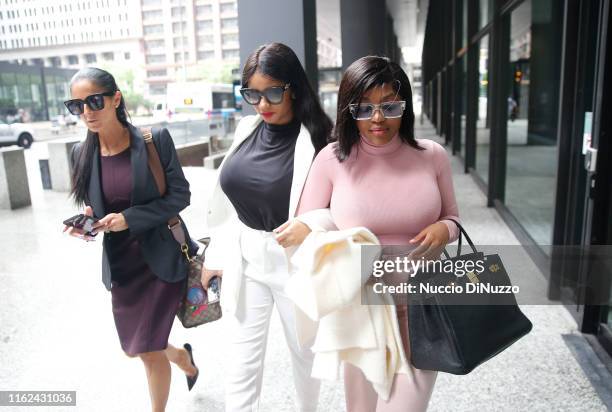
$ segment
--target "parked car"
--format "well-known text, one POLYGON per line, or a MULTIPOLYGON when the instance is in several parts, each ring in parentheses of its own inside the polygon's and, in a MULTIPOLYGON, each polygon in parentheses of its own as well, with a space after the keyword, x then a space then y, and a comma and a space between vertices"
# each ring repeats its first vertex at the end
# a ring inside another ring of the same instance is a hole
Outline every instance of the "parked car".
POLYGON ((34 140, 32 131, 26 124, 18 123, 7 124, 1 121, 0 122, 0 144, 5 145, 16 144, 26 149, 30 147, 34 140))

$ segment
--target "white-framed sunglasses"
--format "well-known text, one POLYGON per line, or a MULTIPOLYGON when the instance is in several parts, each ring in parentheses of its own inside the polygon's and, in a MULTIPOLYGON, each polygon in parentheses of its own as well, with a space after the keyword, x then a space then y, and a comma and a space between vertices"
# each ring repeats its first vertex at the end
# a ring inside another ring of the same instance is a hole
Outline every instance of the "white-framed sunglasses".
POLYGON ((401 101, 395 101, 383 102, 379 104, 365 103, 358 104, 354 103, 349 105, 349 110, 352 116, 356 120, 369 120, 373 117, 376 110, 379 110, 385 119, 401 118, 406 107, 406 101, 401 101))

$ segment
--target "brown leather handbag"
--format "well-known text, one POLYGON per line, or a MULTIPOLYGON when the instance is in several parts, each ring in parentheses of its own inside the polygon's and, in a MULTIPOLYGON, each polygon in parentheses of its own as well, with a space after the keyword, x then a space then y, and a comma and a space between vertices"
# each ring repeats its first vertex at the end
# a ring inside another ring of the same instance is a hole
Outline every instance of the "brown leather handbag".
MULTIPOLYGON (((185 234, 179 216, 174 216, 168 222, 168 227, 181 249, 188 263, 188 273, 185 285, 185 290, 178 309, 177 316, 185 328, 194 327, 217 320, 223 315, 220 304, 220 295, 221 279, 217 276, 211 280, 207 291, 201 283, 201 272, 205 257, 205 250, 210 242, 210 238, 199 239, 199 243, 203 244, 196 255, 190 256, 185 234)), ((154 143, 151 128, 141 129, 146 146, 148 155, 148 165, 153 175, 160 194, 164 195, 166 191, 166 183, 164 170, 157 150, 154 143)))

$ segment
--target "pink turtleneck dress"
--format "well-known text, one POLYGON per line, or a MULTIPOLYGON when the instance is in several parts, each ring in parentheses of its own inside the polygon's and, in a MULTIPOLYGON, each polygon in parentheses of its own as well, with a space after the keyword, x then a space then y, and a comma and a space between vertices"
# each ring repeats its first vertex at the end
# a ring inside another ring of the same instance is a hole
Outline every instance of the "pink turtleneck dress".
MULTIPOLYGON (((445 223, 449 230, 449 242, 456 240, 459 232, 455 224, 446 218, 458 219, 458 207, 455 199, 449 158, 442 146, 430 140, 417 140, 422 151, 403 143, 397 135, 384 145, 373 145, 364 136, 353 149, 349 158, 341 163, 334 154, 334 143, 327 145, 316 157, 311 167, 299 204, 297 215, 311 210, 329 207, 335 224, 340 230, 360 226, 367 227, 378 237, 382 245, 408 245, 410 240, 426 227, 438 221, 445 223)), ((396 375, 391 395, 388 402, 378 398, 375 391, 359 369, 347 364, 345 368, 345 390, 348 411, 366 411, 425 410, 431 396, 437 373, 413 368, 413 378, 406 375, 396 375)), ((410 357, 407 322, 407 308, 397 307, 398 319, 406 356, 410 357)))
MULTIPOLYGON (((379 146, 374 145, 362 136, 358 145, 354 147, 349 158, 340 164, 334 153, 334 143, 327 145, 316 157, 311 167, 299 204, 297 215, 315 209, 329 207, 336 226, 341 230, 357 226, 365 226, 375 234, 383 245, 404 245, 428 225, 447 218, 458 219, 458 210, 454 194, 450 164, 444 147, 430 140, 416 140, 426 150, 418 150, 402 142, 396 134, 389 143, 379 146)), ((450 241, 455 241, 459 233, 456 225, 450 221, 444 221, 449 230, 450 241)))

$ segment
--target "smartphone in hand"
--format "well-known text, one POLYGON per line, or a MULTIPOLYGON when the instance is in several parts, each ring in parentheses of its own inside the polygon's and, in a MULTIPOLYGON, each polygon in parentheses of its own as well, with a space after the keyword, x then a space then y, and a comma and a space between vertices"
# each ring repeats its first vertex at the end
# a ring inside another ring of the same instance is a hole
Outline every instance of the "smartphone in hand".
POLYGON ((99 220, 94 217, 82 214, 78 214, 64 221, 63 224, 67 226, 76 228, 84 231, 85 236, 95 237, 97 233, 92 233, 93 229, 93 225, 99 220))

